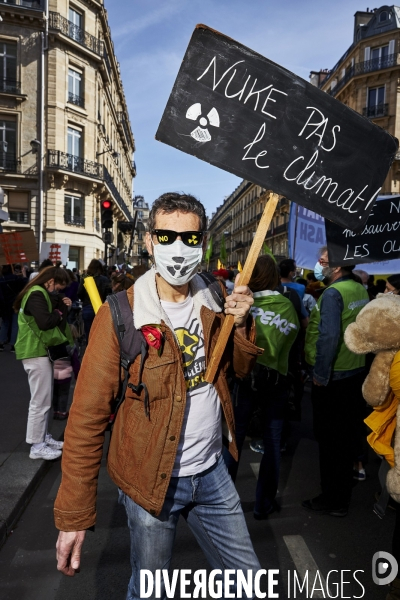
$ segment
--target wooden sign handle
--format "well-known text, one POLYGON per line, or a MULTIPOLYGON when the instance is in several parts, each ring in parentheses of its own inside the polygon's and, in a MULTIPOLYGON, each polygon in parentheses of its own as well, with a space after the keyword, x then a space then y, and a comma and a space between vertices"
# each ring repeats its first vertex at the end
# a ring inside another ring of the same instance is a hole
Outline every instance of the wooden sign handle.
MULTIPOLYGON (((254 238, 247 258, 243 269, 238 280, 237 285, 248 285, 255 265, 277 206, 278 200, 282 197, 270 191, 269 199, 266 205, 254 238)), ((205 374, 205 381, 209 383, 213 383, 224 351, 228 342, 234 323, 234 315, 226 315, 224 322, 205 374)))

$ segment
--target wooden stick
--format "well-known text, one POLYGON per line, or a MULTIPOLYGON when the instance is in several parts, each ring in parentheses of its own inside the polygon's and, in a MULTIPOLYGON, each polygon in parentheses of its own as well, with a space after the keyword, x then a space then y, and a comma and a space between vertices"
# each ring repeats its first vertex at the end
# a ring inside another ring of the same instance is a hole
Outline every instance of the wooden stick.
MULTIPOLYGON (((269 227, 275 212, 278 200, 282 197, 270 191, 268 203, 267 202, 244 266, 239 278, 237 285, 248 285, 257 259, 261 250, 263 244, 269 227)), ((234 316, 229 314, 225 318, 224 322, 212 355, 205 374, 205 381, 209 383, 213 383, 224 351, 226 347, 234 325, 234 316)))

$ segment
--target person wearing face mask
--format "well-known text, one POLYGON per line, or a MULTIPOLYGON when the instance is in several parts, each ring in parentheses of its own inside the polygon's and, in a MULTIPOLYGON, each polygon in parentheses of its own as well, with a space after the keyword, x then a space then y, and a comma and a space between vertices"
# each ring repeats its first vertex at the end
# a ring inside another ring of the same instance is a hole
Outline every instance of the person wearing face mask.
MULTIPOLYGON (((127 599, 141 599, 140 570, 169 569, 179 515, 185 518, 213 569, 258 570, 260 566, 252 546, 238 495, 222 458, 223 430, 231 453, 237 459, 234 418, 227 378, 228 369, 241 379, 250 372, 262 350, 255 345, 255 326, 249 312, 254 299, 248 286, 236 286, 231 295, 224 300, 222 287, 215 281, 209 282, 198 273, 203 255, 206 217, 203 205, 189 194, 166 193, 154 202, 149 216, 146 246, 154 266, 138 279, 126 293, 133 310, 133 320, 137 335, 143 335, 148 344, 147 351, 138 356, 130 367, 130 385, 116 417, 108 455, 108 472, 119 488, 119 501, 125 508, 130 530, 132 575, 129 583, 127 599), (204 380, 205 370, 220 333, 226 313, 234 316, 234 328, 213 385, 204 380)), ((107 301, 96 315, 76 387, 67 427, 63 452, 62 479, 55 504, 55 524, 60 531, 57 546, 58 570, 72 577, 80 565, 80 554, 86 530, 94 525, 96 518, 96 483, 102 458, 104 437, 120 384, 120 354, 109 306, 107 301)), ((159 597, 166 598, 165 586, 162 582, 159 597)))
POLYGON ((18 313, 18 335, 15 346, 16 358, 22 360, 24 369, 27 374, 31 395, 28 416, 26 442, 31 445, 30 458, 35 459, 53 460, 61 455, 63 443, 54 440, 48 432, 49 413, 52 405, 53 389, 53 364, 49 359, 47 352, 47 347, 58 345, 68 341, 66 334, 68 308, 72 301, 59 293, 69 284, 69 275, 64 269, 50 266, 43 269, 33 280, 29 282, 16 298, 13 309, 18 313))
POLYGON ((386 281, 386 285, 384 293, 392 294, 395 295, 399 295, 400 293, 400 274, 394 274, 390 276, 389 276, 386 281))
POLYGON ((348 325, 354 321, 361 310, 369 301, 368 293, 362 285, 354 281, 352 274, 353 266, 330 267, 327 248, 323 247, 314 271, 316 278, 325 282, 327 286, 311 313, 305 341, 305 360, 313 369, 312 396, 314 433, 319 445, 319 455, 322 493, 318 496, 303 502, 302 506, 308 510, 318 513, 340 517, 347 516, 353 482, 353 459, 357 454, 363 433, 363 413, 365 406, 361 390, 365 375, 365 356, 352 353, 344 344, 344 333, 348 325))

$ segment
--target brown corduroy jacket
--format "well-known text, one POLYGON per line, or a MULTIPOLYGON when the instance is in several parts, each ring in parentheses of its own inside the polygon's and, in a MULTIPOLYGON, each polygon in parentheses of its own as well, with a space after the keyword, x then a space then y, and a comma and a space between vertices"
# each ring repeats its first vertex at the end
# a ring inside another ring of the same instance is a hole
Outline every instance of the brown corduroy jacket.
MULTIPOLYGON (((176 456, 185 411, 186 389, 180 349, 172 329, 161 319, 160 326, 166 340, 160 357, 156 349, 149 347, 142 378, 148 389, 150 404, 149 418, 145 413, 143 399, 128 388, 125 400, 118 413, 111 439, 108 457, 108 472, 114 482, 137 503, 152 514, 157 515, 161 512, 176 456)), ((62 531, 84 530, 94 525, 96 518, 96 504, 97 482, 106 430, 113 404, 118 392, 121 375, 119 347, 107 302, 100 309, 92 326, 89 345, 85 354, 76 387, 66 430, 62 464, 62 480, 55 504, 55 525, 62 531)), ((255 334, 253 320, 249 317, 249 340, 234 331, 222 360, 215 384, 229 432, 229 448, 233 456, 237 459, 237 450, 234 438, 234 422, 233 409, 226 374, 231 363, 237 377, 244 377, 249 373, 262 350, 254 346, 255 334)), ((200 310, 204 336, 206 363, 214 348, 224 319, 224 314, 215 312, 203 304, 200 310)), ((130 381, 137 384, 140 356, 130 368, 130 381)), ((126 292, 133 307, 133 287, 126 292)))

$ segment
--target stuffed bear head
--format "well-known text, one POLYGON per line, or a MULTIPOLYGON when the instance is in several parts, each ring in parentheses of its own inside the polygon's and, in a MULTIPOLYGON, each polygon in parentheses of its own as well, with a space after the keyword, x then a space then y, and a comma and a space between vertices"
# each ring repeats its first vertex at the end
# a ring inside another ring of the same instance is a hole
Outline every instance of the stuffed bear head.
POLYGON ((350 350, 356 354, 378 353, 383 350, 396 350, 400 349, 400 296, 389 294, 378 294, 377 298, 366 305, 357 316, 356 321, 347 327, 344 338, 347 346, 350 350))
POLYGON ((356 354, 364 354, 373 353, 377 355, 372 364, 369 373, 364 382, 362 390, 364 398, 370 405, 375 407, 383 404, 390 392, 390 369, 394 356, 400 348, 400 296, 389 294, 378 294, 377 298, 366 305, 357 316, 355 321, 348 326, 345 332, 344 340, 348 348, 356 354))

